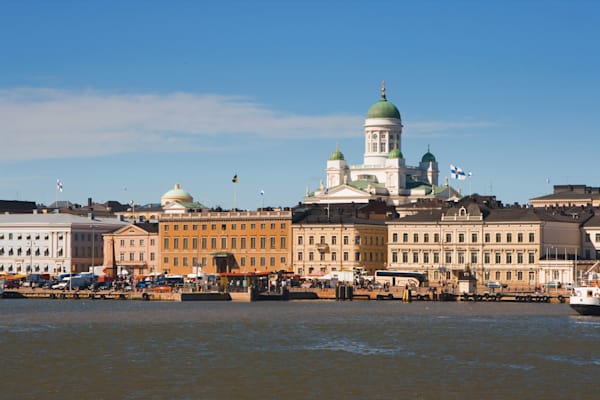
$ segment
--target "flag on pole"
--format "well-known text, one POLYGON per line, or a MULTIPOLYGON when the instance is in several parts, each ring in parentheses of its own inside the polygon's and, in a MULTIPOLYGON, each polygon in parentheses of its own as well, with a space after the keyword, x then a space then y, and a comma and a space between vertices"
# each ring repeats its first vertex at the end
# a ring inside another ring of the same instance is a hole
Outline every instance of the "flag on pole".
POLYGON ((239 182, 238 181, 238 177, 236 173, 232 179, 232 182, 235 183, 239 182))
POLYGON ((261 197, 262 196, 265 194, 264 190, 261 190, 260 193, 261 197))
POLYGON ((63 192, 63 185, 60 179, 57 179, 56 186, 57 184, 57 189, 59 192, 63 192))
POLYGON ((462 168, 455 166, 451 164, 450 167, 450 172, 451 178, 459 180, 464 180, 466 179, 466 175, 464 171, 462 168))

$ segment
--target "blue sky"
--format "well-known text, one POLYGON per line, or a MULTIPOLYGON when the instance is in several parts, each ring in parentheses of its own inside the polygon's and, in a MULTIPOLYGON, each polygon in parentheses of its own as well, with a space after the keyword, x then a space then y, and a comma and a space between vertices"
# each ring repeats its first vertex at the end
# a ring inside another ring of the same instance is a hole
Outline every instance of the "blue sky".
POLYGON ((232 207, 234 201, 233 174, 239 175, 236 191, 238 208, 254 209, 262 205, 293 206, 325 179, 326 161, 338 142, 349 164, 363 163, 363 119, 369 107, 379 100, 381 81, 386 80, 387 98, 399 108, 404 124, 402 150, 408 165, 416 165, 429 146, 439 162, 442 182, 452 163, 474 173, 470 181, 452 182, 465 193, 493 194, 506 203, 526 203, 530 198, 549 193, 553 184, 585 184, 599 187, 597 158, 600 142, 598 112, 600 101, 600 3, 592 1, 429 1, 413 2, 391 1, 251 1, 198 2, 194 1, 4 1, 0 7, 0 198, 50 203, 57 199, 85 203, 90 196, 96 201, 155 202, 177 182, 198 201, 210 206, 232 207), (56 193, 56 179, 63 181, 64 192, 56 193))

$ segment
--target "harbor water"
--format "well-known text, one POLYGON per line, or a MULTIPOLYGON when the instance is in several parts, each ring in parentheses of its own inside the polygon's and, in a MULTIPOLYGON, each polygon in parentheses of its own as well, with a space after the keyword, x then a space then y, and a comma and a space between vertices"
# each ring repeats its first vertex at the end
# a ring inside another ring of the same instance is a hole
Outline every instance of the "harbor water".
POLYGON ((235 303, 229 302, 191 302, 187 303, 84 300, 5 300, 0 300, 0 358, 3 398, 12 399, 453 399, 594 399, 600 397, 600 318, 577 316, 566 304, 442 302, 355 301, 351 302, 320 301, 235 303))

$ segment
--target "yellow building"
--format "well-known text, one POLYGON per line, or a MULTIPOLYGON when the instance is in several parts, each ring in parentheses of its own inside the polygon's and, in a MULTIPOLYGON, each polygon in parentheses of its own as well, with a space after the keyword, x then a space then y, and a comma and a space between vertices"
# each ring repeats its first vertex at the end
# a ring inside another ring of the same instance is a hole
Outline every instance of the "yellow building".
POLYGON ((297 207, 294 212, 294 222, 292 226, 293 246, 293 271, 300 276, 315 276, 331 275, 341 271, 352 271, 360 269, 371 274, 376 270, 385 268, 387 261, 387 227, 384 220, 394 215, 393 208, 387 207, 384 202, 371 202, 367 205, 343 204, 319 205, 315 204, 297 207))
POLYGON ((499 281, 513 289, 532 289, 550 282, 572 282, 577 260, 581 260, 582 237, 580 225, 592 216, 589 210, 581 209, 574 210, 540 209, 515 206, 504 207, 492 197, 482 198, 467 198, 446 208, 420 212, 389 223, 388 238, 389 243, 388 250, 389 268, 427 273, 430 281, 437 282, 456 283, 460 272, 467 271, 474 273, 479 282, 499 281))
POLYGON ((178 274, 187 274, 201 272, 209 273, 273 271, 286 270, 290 267, 292 214, 291 210, 231 211, 222 211, 202 210, 202 212, 178 214, 162 214, 159 222, 161 265, 165 273, 178 274))

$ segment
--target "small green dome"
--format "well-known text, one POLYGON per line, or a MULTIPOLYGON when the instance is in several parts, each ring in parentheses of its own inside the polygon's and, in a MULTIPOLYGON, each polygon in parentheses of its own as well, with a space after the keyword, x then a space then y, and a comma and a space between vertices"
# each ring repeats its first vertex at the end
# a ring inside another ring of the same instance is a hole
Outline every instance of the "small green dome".
POLYGON ((388 157, 388 159, 402 159, 403 157, 401 151, 397 148, 389 152, 388 157))
POLYGON ((401 119, 400 114, 398 110, 395 105, 390 102, 386 99, 384 82, 382 84, 382 93, 380 101, 371 106, 367 114, 367 118, 390 118, 401 119))
POLYGON ((436 158, 435 157, 429 150, 429 145, 427 153, 424 154, 421 161, 423 163, 436 162, 436 158))
POLYGON ((334 160, 344 160, 344 156, 339 149, 338 145, 336 145, 336 149, 335 150, 331 155, 329 159, 329 160, 333 161, 334 160))

